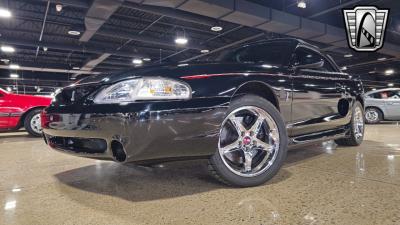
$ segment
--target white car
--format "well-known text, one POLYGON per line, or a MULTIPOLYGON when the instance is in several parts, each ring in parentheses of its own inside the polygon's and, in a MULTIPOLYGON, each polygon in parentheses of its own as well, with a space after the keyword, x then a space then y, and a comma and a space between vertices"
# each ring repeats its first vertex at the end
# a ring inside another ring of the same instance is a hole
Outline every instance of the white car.
POLYGON ((365 93, 365 105, 366 109, 365 114, 366 122, 372 124, 378 123, 384 120, 400 120, 400 88, 386 88, 388 89, 383 89, 372 91, 365 93))

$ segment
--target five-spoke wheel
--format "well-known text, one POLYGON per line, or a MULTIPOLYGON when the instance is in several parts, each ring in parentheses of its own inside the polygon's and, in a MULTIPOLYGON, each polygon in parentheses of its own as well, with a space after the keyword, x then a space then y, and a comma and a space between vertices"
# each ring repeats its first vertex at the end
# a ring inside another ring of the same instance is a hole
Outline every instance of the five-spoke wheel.
POLYGON ((252 186, 261 184, 273 177, 279 169, 283 162, 286 155, 287 139, 286 129, 282 118, 276 107, 266 100, 257 96, 247 95, 236 100, 232 103, 226 117, 222 123, 218 143, 218 150, 214 156, 210 159, 211 171, 216 177, 226 183, 238 186, 252 186))
POLYGON ((276 123, 274 121, 268 113, 262 109, 254 106, 245 106, 237 109, 230 113, 223 123, 219 143, 219 153, 224 163, 232 172, 242 176, 256 176, 269 168, 273 163, 276 157, 277 152, 279 149, 279 135, 276 123))
POLYGON ((361 103, 357 101, 356 103, 355 101, 352 111, 352 119, 350 124, 349 124, 351 128, 346 137, 334 141, 339 145, 348 146, 357 146, 361 144, 363 140, 364 136, 365 125, 364 118, 364 111, 363 107, 361 103))

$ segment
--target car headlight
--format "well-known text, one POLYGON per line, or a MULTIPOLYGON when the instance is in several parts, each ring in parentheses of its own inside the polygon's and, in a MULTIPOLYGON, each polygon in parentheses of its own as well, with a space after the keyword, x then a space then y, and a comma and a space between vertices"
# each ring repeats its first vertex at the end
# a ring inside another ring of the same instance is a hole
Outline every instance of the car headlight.
POLYGON ((191 99, 191 88, 185 83, 169 79, 163 78, 153 77, 151 78, 145 78, 133 79, 119 82, 103 90, 95 96, 94 101, 97 104, 114 103, 133 102, 139 100, 154 100, 177 99, 191 99))

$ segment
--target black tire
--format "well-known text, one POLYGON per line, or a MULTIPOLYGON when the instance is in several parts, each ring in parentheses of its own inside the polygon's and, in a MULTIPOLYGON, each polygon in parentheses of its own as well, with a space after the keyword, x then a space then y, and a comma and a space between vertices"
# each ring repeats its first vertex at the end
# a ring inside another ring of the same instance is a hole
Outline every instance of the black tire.
POLYGON ((335 140, 335 141, 338 145, 345 146, 359 146, 362 142, 364 137, 365 123, 364 125, 365 117, 363 107, 360 102, 356 102, 353 107, 352 112, 352 117, 350 126, 351 128, 348 137, 340 139, 335 140), (355 113, 358 107, 359 110, 361 110, 362 116, 363 125, 361 130, 362 134, 362 136, 361 137, 357 137, 355 130, 356 123, 355 122, 355 113))
POLYGON ((381 111, 381 110, 377 109, 379 108, 372 107, 368 108, 367 107, 365 114, 365 120, 367 124, 376 124, 380 123, 383 119, 383 115, 381 111), (372 113, 376 115, 378 115, 373 117, 368 117, 367 114, 368 113, 372 113))
POLYGON ((246 106, 254 106, 262 109, 269 114, 274 121, 278 129, 279 137, 280 139, 279 148, 277 152, 275 160, 269 168, 261 173, 253 177, 247 177, 238 175, 231 171, 224 163, 218 150, 216 152, 209 160, 209 170, 216 179, 228 185, 240 187, 248 187, 260 185, 274 177, 285 161, 287 152, 288 138, 285 124, 279 112, 273 104, 266 100, 260 97, 252 95, 245 95, 231 102, 230 107, 227 112, 227 116, 236 109, 246 106))
MULTIPOLYGON (((32 128, 31 122, 33 119, 34 118, 38 115, 40 116, 42 109, 37 109, 33 110, 26 115, 24 122, 24 126, 27 132, 31 135, 35 137, 40 137, 42 136, 42 132, 37 132, 37 128, 36 130, 33 126, 32 128)), ((39 121, 40 123, 40 120, 39 121)))

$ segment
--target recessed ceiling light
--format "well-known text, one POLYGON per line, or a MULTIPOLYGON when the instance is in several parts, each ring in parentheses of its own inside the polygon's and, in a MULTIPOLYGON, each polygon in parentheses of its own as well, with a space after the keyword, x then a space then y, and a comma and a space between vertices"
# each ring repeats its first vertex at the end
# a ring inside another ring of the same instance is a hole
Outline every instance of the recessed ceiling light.
POLYGON ((205 53, 209 53, 209 50, 207 49, 202 49, 200 52, 204 54, 205 53))
POLYGON ((63 5, 61 4, 56 4, 56 10, 57 12, 61 12, 63 8, 63 5))
POLYGON ((389 87, 393 87, 395 85, 393 83, 389 83, 388 85, 389 87))
POLYGON ((0 59, 0 61, 5 63, 7 64, 11 61, 8 59, 0 59))
POLYGON ((12 78, 19 78, 19 75, 15 73, 11 73, 10 76, 12 78))
POLYGON ((0 8, 0 17, 5 18, 10 18, 12 15, 10 11, 6 9, 2 8, 0 8))
POLYGON ((347 70, 347 67, 345 66, 340 69, 342 70, 347 70))
POLYGON ((138 65, 139 65, 143 63, 142 59, 133 59, 132 62, 133 64, 138 65))
POLYGON ((152 60, 150 59, 152 58, 143 58, 143 61, 147 61, 147 62, 152 60))
POLYGON ((379 61, 383 61, 387 59, 388 58, 383 57, 376 59, 379 61))
POLYGON ((80 67, 75 66, 71 69, 76 70, 80 70, 80 67))
POLYGON ((70 80, 76 80, 76 77, 70 77, 70 80))
POLYGON ((262 67, 267 68, 273 68, 273 66, 268 64, 263 64, 262 67))
POLYGON ((68 32, 69 35, 77 36, 81 34, 81 32, 73 30, 71 30, 69 31, 68 32))
POLYGON ((370 74, 373 74, 377 72, 374 70, 372 71, 367 72, 370 74))
POLYGON ((1 51, 8 53, 12 53, 16 51, 15 50, 12 46, 1 46, 1 51))
POLYGON ((184 45, 187 44, 188 40, 187 38, 183 37, 178 37, 175 39, 175 43, 180 45, 184 45))
POLYGON ((11 92, 12 90, 12 88, 10 87, 8 87, 6 88, 8 92, 11 92))
POLYGON ((211 26, 211 31, 218 32, 223 30, 223 27, 219 26, 213 26, 212 28, 211 26))
POLYGON ((9 67, 11 69, 20 69, 20 66, 17 64, 10 64, 9 67))
POLYGON ((392 75, 394 72, 394 70, 392 69, 388 69, 385 71, 385 75, 392 75))
POLYGON ((351 54, 345 54, 344 57, 347 58, 354 56, 351 54))
POLYGON ((307 6, 306 2, 304 0, 300 0, 297 4, 297 7, 300 8, 305 9, 307 6))

